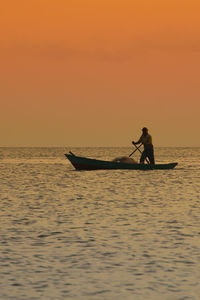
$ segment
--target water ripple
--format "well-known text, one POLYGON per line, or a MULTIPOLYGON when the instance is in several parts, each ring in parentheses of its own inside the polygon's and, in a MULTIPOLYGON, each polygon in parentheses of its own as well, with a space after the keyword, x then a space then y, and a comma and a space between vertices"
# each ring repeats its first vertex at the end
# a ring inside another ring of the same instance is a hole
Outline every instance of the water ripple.
MULTIPOLYGON (((198 299, 200 292, 200 248, 199 241, 200 195, 200 168, 193 168, 199 160, 199 149, 157 149, 157 159, 164 162, 178 160, 179 164, 177 169, 169 171, 153 171, 147 172, 122 170, 85 172, 75 172, 69 163, 65 161, 63 148, 1 149, 0 171, 0 202, 1 242, 0 273, 1 283, 0 298, 20 300, 45 299, 137 299, 198 299), (190 153, 193 161, 186 160, 186 154, 190 153)), ((76 150, 85 156, 110 159, 120 155, 128 155, 130 149, 124 148, 86 149, 80 148, 76 150)))

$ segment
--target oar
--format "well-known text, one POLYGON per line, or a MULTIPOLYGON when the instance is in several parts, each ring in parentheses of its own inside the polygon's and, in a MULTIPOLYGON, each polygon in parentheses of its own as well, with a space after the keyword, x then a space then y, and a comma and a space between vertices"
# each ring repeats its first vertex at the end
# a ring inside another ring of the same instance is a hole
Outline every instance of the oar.
MULTIPOLYGON (((131 155, 136 151, 138 150, 142 155, 142 151, 139 149, 142 144, 141 143, 139 147, 135 146, 137 145, 135 143, 134 145, 136 148, 131 155)), ((146 161, 149 165, 150 163, 149 159, 145 158, 146 161)))
POLYGON ((143 145, 141 143, 138 147, 134 144, 136 148, 129 156, 130 158, 137 150, 141 152, 139 148, 143 145))

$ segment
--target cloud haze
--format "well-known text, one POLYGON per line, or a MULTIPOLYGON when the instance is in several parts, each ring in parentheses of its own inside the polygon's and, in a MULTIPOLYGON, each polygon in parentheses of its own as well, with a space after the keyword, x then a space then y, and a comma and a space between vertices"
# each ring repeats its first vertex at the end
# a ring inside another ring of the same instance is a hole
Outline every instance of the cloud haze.
POLYGON ((200 95, 199 85, 200 71, 200 27, 199 12, 200 4, 196 1, 173 1, 142 1, 138 2, 128 1, 66 1, 36 0, 21 1, 7 1, 2 4, 0 23, 1 103, 1 145, 80 145, 129 145, 132 136, 137 134, 143 124, 149 127, 153 133, 157 145, 199 145, 198 136, 199 121, 198 117, 200 105, 199 99, 200 95))

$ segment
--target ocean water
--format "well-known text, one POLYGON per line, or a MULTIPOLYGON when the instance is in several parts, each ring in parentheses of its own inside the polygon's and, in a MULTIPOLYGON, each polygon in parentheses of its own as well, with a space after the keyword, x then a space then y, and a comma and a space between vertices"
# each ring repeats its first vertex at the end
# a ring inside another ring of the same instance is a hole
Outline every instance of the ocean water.
POLYGON ((200 299, 200 148, 155 148, 156 162, 179 162, 178 166, 173 170, 152 170, 148 171, 120 170, 75 171, 63 155, 71 149, 75 154, 95 158, 110 160, 118 156, 130 154, 133 149, 128 148, 0 148, 0 299, 30 300, 35 299, 136 299, 200 299))

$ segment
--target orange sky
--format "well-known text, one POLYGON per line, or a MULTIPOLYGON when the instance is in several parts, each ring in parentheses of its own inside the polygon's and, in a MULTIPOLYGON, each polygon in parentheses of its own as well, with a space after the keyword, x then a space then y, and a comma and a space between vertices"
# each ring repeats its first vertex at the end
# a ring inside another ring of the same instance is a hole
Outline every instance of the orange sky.
POLYGON ((192 0, 188 1, 128 0, 23 0, 6 0, 0 6, 0 121, 0 146, 129 146, 132 139, 138 139, 142 126, 147 126, 152 134, 155 146, 200 146, 199 121, 200 105, 200 2, 192 0))

